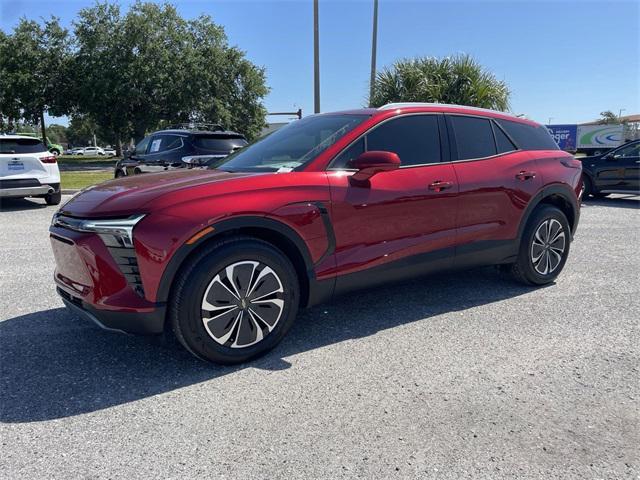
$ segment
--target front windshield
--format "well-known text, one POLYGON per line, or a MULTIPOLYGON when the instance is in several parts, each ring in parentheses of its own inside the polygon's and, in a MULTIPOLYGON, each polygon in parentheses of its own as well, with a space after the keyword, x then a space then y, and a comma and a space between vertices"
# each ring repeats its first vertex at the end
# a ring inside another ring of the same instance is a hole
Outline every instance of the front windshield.
POLYGON ((328 114, 311 116, 293 122, 269 135, 261 138, 249 146, 225 158, 223 162, 209 167, 229 171, 262 171, 266 172, 285 171, 290 171, 312 160, 327 148, 367 118, 368 115, 328 114))

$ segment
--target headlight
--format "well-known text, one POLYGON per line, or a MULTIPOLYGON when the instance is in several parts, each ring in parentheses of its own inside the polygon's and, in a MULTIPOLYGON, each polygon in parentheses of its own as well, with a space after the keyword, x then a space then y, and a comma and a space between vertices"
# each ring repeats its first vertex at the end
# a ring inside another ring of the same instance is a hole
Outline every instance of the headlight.
POLYGON ((142 214, 134 215, 121 219, 78 219, 59 214, 53 216, 52 225, 82 232, 98 233, 108 247, 120 247, 133 248, 133 229, 138 222, 146 215, 142 214))

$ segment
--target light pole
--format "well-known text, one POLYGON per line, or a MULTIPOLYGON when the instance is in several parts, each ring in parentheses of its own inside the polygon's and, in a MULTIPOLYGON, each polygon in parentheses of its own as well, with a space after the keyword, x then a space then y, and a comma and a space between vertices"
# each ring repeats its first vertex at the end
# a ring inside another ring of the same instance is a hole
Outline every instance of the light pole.
POLYGON ((622 108, 620 110, 619 108, 619 113, 618 118, 620 119, 622 115, 622 112, 627 110, 622 108))
POLYGON ((372 101, 374 93, 374 86, 376 71, 377 40, 378 7, 378 0, 374 0, 373 11, 373 19, 372 40, 371 63, 370 83, 370 87, 369 106, 372 107, 372 101))
POLYGON ((319 36, 318 13, 318 0, 314 0, 313 6, 314 26, 314 113, 320 113, 320 89, 319 66, 319 36))
POLYGON ((555 117, 550 117, 549 116, 547 125, 551 125, 552 119, 555 117))

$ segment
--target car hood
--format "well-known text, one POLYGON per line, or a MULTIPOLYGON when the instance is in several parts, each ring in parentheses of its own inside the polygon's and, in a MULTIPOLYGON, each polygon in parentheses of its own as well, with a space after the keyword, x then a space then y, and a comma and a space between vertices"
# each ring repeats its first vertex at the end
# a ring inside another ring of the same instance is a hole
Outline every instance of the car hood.
POLYGON ((124 216, 130 215, 134 213, 147 213, 151 208, 152 202, 162 196, 181 190, 199 186, 218 183, 261 174, 257 173, 226 172, 218 170, 189 170, 182 169, 174 171, 145 174, 111 180, 88 188, 82 191, 61 207, 60 213, 76 217, 90 218, 124 216))

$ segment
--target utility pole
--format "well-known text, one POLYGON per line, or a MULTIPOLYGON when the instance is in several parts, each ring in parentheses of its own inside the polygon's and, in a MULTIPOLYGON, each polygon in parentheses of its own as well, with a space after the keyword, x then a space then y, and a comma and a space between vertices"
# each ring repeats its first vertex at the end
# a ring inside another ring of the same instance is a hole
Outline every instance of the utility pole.
POLYGON ((319 65, 319 36, 318 13, 318 0, 314 0, 313 6, 314 26, 314 113, 320 113, 320 88, 319 65))
POLYGON ((372 39, 371 62, 370 85, 369 106, 372 107, 372 101, 374 93, 374 87, 376 72, 377 41, 378 8, 378 0, 374 0, 373 9, 373 20, 372 39))

